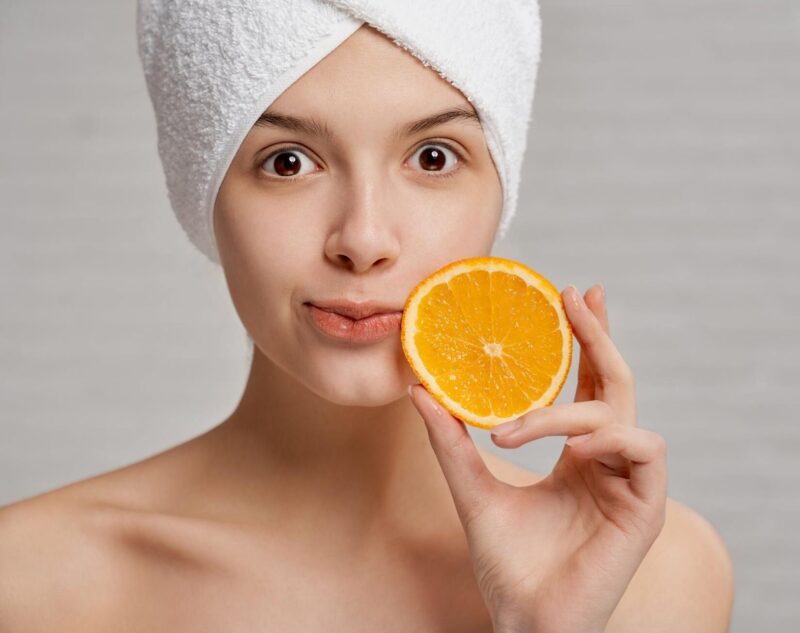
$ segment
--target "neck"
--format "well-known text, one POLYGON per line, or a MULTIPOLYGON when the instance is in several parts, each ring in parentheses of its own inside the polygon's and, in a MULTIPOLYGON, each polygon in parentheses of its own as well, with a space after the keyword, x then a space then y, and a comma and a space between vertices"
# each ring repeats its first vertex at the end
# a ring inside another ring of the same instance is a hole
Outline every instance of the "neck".
POLYGON ((354 545, 386 531, 419 531, 422 527, 441 526, 443 517, 456 518, 449 490, 429 441, 425 424, 403 388, 402 398, 374 407, 339 405, 319 396, 279 367, 254 347, 253 359, 245 390, 234 412, 208 435, 213 464, 213 485, 229 512, 248 522, 279 524, 294 533, 318 534, 319 527, 354 545))

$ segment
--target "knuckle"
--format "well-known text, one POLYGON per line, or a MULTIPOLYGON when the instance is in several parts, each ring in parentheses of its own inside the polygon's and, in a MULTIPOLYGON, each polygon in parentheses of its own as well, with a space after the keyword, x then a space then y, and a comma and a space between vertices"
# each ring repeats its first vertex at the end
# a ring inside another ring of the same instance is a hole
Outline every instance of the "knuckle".
POLYGON ((613 376, 608 378, 608 382, 633 387, 635 383, 634 373, 630 367, 625 361, 621 361, 613 376))
POLYGON ((594 431, 595 435, 602 437, 607 442, 612 445, 621 445, 625 440, 628 428, 620 424, 608 424, 600 427, 594 431))
POLYGON ((665 438, 661 435, 653 431, 647 431, 650 436, 650 440, 655 450, 658 455, 666 455, 667 449, 667 443, 665 438))
POLYGON ((598 414, 603 422, 609 424, 614 422, 616 417, 616 413, 612 406, 606 402, 602 400, 596 400, 595 405, 598 410, 598 414))
POLYGON ((606 370, 599 372, 597 377, 598 381, 603 387, 626 386, 627 384, 625 376, 621 372, 614 368, 609 368, 606 370))
POLYGON ((610 436, 621 445, 630 437, 629 434, 632 428, 621 424, 614 424, 609 427, 610 431, 610 436))
POLYGON ((625 376, 630 382, 634 382, 634 373, 632 369, 628 363, 623 361, 622 366, 622 370, 625 376))

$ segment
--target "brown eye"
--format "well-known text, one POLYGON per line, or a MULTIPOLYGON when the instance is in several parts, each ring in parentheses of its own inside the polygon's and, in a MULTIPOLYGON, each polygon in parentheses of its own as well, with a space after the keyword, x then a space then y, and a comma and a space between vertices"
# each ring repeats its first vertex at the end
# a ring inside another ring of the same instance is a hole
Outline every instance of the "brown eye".
POLYGON ((440 144, 428 144, 422 146, 412 157, 412 162, 418 162, 424 171, 431 172, 448 172, 453 171, 454 165, 458 163, 458 154, 447 146, 440 144))
POLYGON ((290 179, 294 177, 301 176, 314 171, 315 165, 314 161, 306 154, 297 148, 284 148, 272 154, 263 161, 262 165, 266 166, 265 171, 279 178, 290 179), (303 162, 306 162, 305 172, 302 171, 304 167, 303 162), (268 167, 272 164, 272 170, 268 167))

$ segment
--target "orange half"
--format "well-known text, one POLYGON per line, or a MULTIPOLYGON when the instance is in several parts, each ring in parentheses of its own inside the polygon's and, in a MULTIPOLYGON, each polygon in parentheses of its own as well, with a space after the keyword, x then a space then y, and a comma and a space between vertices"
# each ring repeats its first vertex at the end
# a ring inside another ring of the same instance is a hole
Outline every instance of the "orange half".
POLYGON ((407 298, 401 323, 401 346, 412 370, 435 399, 454 416, 468 424, 486 429, 521 416, 530 410, 552 404, 562 389, 571 365, 573 333, 559 291, 543 276, 522 263, 497 257, 475 257, 452 262, 421 281, 407 298))

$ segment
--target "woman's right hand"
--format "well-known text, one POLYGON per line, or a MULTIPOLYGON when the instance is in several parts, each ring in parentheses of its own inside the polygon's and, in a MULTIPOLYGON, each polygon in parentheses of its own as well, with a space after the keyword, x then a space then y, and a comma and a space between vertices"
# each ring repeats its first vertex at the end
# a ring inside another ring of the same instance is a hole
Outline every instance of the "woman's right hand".
POLYGON ((563 292, 567 314, 582 349, 575 402, 539 408, 496 428, 496 445, 510 449, 546 436, 570 436, 551 474, 534 484, 520 488, 499 481, 488 471, 464 425, 436 403, 424 387, 415 384, 409 391, 427 426, 429 438, 454 499, 466 535, 477 581, 498 633, 598 633, 603 631, 632 577, 664 525, 667 494, 665 439, 651 431, 637 428, 633 374, 608 335, 607 315, 601 301, 593 312, 574 288, 563 292))

